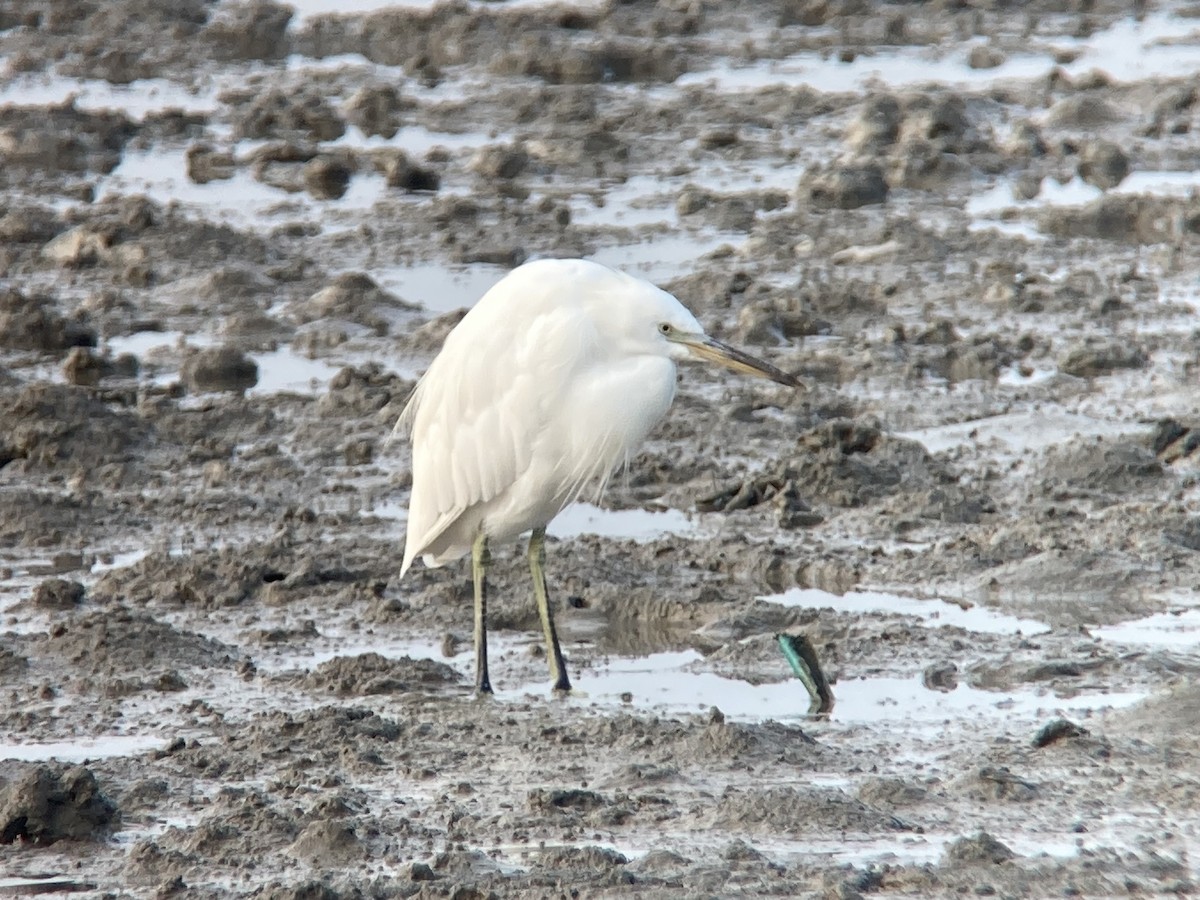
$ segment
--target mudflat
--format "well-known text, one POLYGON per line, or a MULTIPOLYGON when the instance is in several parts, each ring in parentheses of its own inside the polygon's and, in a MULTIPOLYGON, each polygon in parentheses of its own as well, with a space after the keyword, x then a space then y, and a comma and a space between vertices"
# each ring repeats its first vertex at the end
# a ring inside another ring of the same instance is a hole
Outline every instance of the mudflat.
POLYGON ((1144 896, 1194 893, 1200 819, 1200 610, 1198 238, 1200 21, 1189 4, 824 2, 340 4, 336 3, 0 2, 0 895, 307 898, 575 896, 1144 896), (472 696, 469 566, 399 573, 410 472, 406 445, 390 433, 407 395, 461 312, 516 263, 545 256, 585 256, 637 273, 675 293, 712 332, 805 379, 805 392, 684 366, 674 410, 600 502, 570 507, 550 529, 547 569, 576 693, 552 696, 522 547, 494 547, 491 700, 472 696), (775 636, 807 636, 832 682, 833 713, 815 719, 775 636))

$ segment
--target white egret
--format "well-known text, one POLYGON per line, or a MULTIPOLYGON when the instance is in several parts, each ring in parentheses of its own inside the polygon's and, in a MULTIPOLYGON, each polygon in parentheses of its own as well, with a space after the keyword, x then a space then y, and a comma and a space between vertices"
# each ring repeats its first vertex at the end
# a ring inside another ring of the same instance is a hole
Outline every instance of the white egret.
POLYGON ((489 542, 511 540, 532 529, 528 554, 535 597, 545 638, 554 690, 568 691, 570 685, 550 608, 543 568, 546 524, 591 486, 599 496, 613 471, 625 463, 667 411, 675 394, 677 360, 701 359, 794 387, 800 384, 793 376, 707 336, 696 318, 673 296, 643 280, 582 259, 533 261, 515 269, 489 289, 453 330, 413 392, 395 428, 411 430, 412 484, 402 576, 419 555, 427 566, 440 566, 472 552, 477 692, 490 694, 486 626, 486 570, 490 560, 489 542))

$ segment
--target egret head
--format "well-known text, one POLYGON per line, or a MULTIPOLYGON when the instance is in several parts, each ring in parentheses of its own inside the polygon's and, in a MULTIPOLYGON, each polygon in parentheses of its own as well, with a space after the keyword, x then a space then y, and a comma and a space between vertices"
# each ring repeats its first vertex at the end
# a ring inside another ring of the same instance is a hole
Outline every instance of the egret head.
MULTIPOLYGON (((741 373, 769 379, 778 383, 793 387, 801 387, 802 383, 793 376, 768 363, 709 336, 699 329, 692 332, 681 331, 672 322, 664 321, 658 325, 658 331, 669 345, 681 349, 684 359, 696 359, 711 362, 741 373)), ((680 358, 678 353, 671 353, 676 358, 680 358)))
POLYGON ((769 379, 791 387, 801 387, 802 383, 790 374, 707 335, 698 320, 672 295, 641 279, 599 266, 590 265, 586 271, 593 276, 582 295, 592 315, 592 321, 606 345, 621 354, 665 356, 676 361, 700 360, 714 363, 741 373, 769 379))
POLYGON ((654 313, 653 327, 661 346, 672 359, 712 362, 740 373, 769 379, 791 387, 801 387, 802 383, 793 376, 766 362, 708 336, 699 322, 675 297, 643 282, 656 295, 648 305, 654 313))

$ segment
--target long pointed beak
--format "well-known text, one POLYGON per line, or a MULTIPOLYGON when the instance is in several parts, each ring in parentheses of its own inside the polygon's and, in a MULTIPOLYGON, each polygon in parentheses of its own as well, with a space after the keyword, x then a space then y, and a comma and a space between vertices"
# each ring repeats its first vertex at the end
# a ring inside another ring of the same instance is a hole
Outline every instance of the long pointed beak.
POLYGON ((704 334, 690 335, 678 337, 677 341, 687 347, 694 356, 720 365, 738 372, 768 379, 793 388, 802 388, 803 384, 798 379, 774 366, 704 334))

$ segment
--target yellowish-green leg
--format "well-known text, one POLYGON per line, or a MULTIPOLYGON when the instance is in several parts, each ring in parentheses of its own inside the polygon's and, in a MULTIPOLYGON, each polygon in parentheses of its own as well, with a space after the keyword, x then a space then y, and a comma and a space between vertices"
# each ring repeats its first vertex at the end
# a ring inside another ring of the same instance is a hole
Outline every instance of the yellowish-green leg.
POLYGON ((543 629, 554 690, 566 692, 570 691, 571 687, 549 604, 544 573, 545 544, 545 527, 533 530, 529 545, 529 561, 537 605, 543 629))
POLYGON ((480 534, 475 540, 472 550, 472 569, 474 585, 474 637, 476 657, 476 691, 480 694, 493 694, 488 670, 486 617, 487 613, 486 588, 486 569, 490 562, 490 552, 488 548, 486 535, 480 534))

